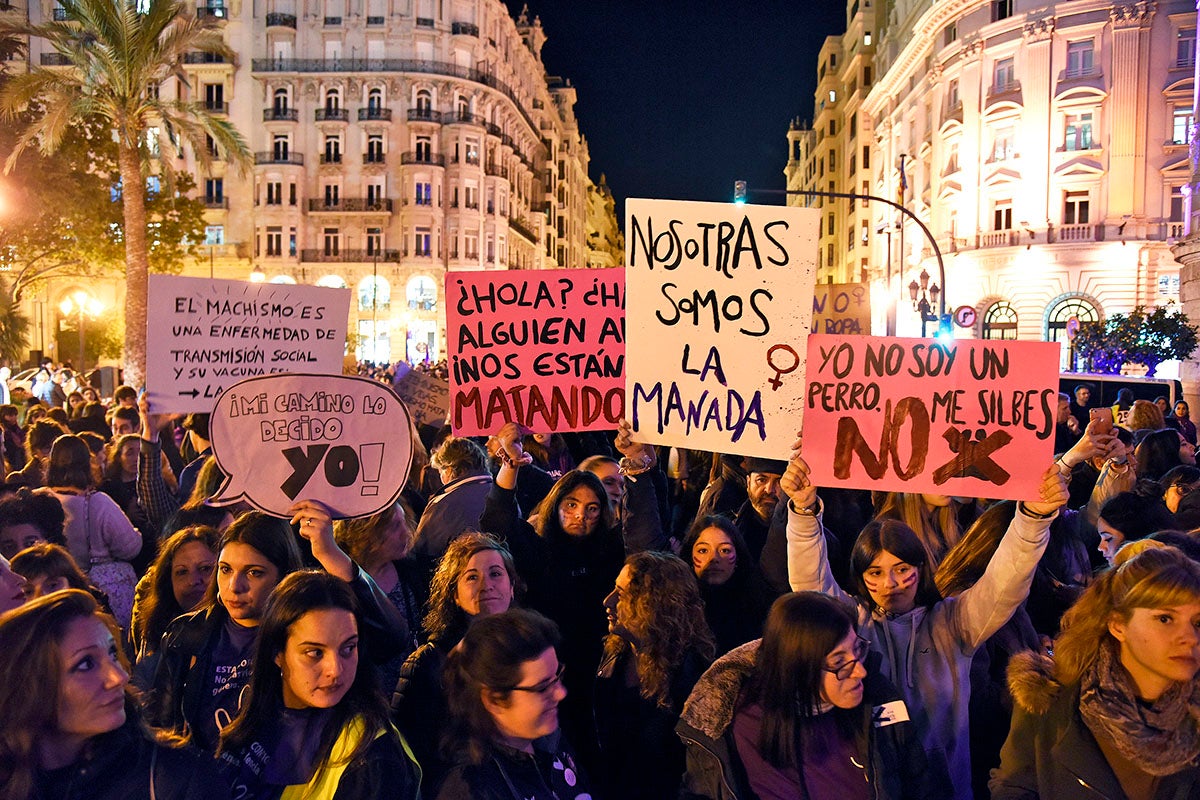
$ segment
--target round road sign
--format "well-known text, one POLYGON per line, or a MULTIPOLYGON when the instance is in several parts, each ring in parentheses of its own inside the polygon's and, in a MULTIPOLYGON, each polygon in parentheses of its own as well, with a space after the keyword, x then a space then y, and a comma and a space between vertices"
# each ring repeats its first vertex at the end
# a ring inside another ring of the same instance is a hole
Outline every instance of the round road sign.
POLYGON ((954 310, 954 320, 957 325, 963 328, 969 328, 973 326, 977 317, 977 313, 974 307, 967 305, 963 305, 954 310))

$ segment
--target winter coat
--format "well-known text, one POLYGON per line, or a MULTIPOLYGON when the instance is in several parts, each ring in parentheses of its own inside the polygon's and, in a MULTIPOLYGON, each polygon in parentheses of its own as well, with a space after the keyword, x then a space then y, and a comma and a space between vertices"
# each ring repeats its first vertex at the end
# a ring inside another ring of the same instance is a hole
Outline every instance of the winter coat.
POLYGON ((84 757, 62 769, 37 772, 31 800, 178 800, 226 800, 230 795, 211 758, 189 747, 178 749, 166 747, 150 741, 130 712, 127 722, 119 729, 93 738, 86 747, 84 757))
POLYGON ((496 744, 482 764, 462 764, 451 770, 437 795, 437 800, 591 800, 594 796, 565 738, 556 733, 535 741, 533 755, 496 744))
POLYGON ((449 767, 440 754, 441 741, 449 720, 449 710, 442 677, 447 655, 460 640, 455 636, 446 641, 429 641, 420 647, 404 661, 392 698, 392 716, 411 747, 422 768, 422 788, 426 797, 433 797, 449 767))
MULTIPOLYGON (((989 785, 992 800, 1124 800, 1126 795, 1094 737, 1079 713, 1080 685, 1064 686, 1053 679, 1053 661, 1048 657, 1028 652, 1014 657, 1009 670, 1009 683, 1014 702, 1014 712, 1009 736, 1001 752, 1001 765, 993 774, 989 785)), ((1200 796, 1200 767, 1193 767, 1162 779, 1153 800, 1190 800, 1200 796)))
MULTIPOLYGON (((1036 519, 1019 508, 978 583, 958 595, 927 606, 919 606, 905 614, 890 616, 859 602, 860 634, 871 641, 871 649, 882 654, 882 671, 899 690, 922 734, 930 766, 946 765, 958 800, 972 800, 969 743, 970 668, 975 651, 1006 623, 1028 595, 1033 574, 1047 542, 1052 518, 1036 519)), ((847 602, 855 601, 836 584, 827 560, 819 516, 796 514, 789 501, 788 562, 793 591, 816 590, 847 602)))
MULTIPOLYGON (((756 797, 751 790, 733 738, 733 724, 740 693, 755 670, 761 639, 746 644, 718 659, 700 679, 685 705, 676 731, 686 746, 686 771, 680 796, 686 800, 747 800, 756 797)), ((952 795, 945 773, 930 768, 925 758, 916 722, 904 721, 880 727, 872 723, 880 706, 898 699, 896 691, 878 671, 878 660, 876 656, 867 667, 861 711, 861 725, 855 729, 859 752, 867 754, 866 772, 876 800, 944 800, 952 795)))

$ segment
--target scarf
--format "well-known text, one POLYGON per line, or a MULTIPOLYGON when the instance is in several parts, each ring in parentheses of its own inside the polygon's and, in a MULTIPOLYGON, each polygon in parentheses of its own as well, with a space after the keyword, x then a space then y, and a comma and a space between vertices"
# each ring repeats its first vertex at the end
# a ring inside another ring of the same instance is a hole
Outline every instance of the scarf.
POLYGON ((1084 722, 1093 733, 1102 734, 1126 758, 1139 765, 1147 774, 1160 777, 1176 773, 1191 765, 1200 753, 1200 681, 1174 684, 1152 704, 1147 706, 1137 699, 1132 678, 1120 662, 1115 644, 1106 642, 1099 650, 1095 663, 1082 677, 1079 709, 1084 722))

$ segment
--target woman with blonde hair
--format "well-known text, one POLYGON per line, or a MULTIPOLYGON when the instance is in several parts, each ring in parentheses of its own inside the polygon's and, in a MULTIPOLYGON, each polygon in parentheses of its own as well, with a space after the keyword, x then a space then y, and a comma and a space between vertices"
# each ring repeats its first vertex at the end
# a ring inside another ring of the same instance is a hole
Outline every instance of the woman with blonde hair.
POLYGON ((1174 548, 1150 548, 1100 575, 1064 617, 1054 658, 1030 653, 1015 658, 1008 675, 1015 704, 1012 728, 990 785, 993 800, 1052 798, 1056 800, 1091 797, 1166 799, 1200 795, 1200 693, 1200 566, 1174 548))
POLYGON ((960 503, 950 496, 914 493, 888 492, 882 494, 876 502, 876 520, 886 519, 904 522, 917 536, 927 553, 927 562, 931 570, 936 570, 945 554, 957 543, 961 535, 959 520, 960 503))
POLYGON ((629 556, 604 602, 609 630, 595 686, 593 709, 602 768, 594 776, 608 787, 605 796, 629 798, 676 797, 684 767, 684 749, 674 730, 687 697, 714 657, 715 644, 705 619, 698 585, 689 566, 674 554, 648 551, 629 556))

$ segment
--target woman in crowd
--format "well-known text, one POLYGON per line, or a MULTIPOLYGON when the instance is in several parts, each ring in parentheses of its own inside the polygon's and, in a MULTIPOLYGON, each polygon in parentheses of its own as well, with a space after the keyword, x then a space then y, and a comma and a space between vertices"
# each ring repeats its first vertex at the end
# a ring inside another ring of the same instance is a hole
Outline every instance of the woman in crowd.
POLYGON ((468 630, 460 646, 451 653, 446 666, 446 687, 451 713, 451 733, 447 744, 458 765, 451 770, 436 797, 440 800, 584 800, 594 797, 565 736, 558 736, 558 706, 566 695, 555 647, 559 641, 558 629, 551 621, 534 612, 516 609, 482 619, 468 630))
POLYGON ((709 514, 696 520, 682 544, 681 556, 690 560, 704 603, 704 615, 716 641, 716 654, 722 654, 741 644, 760 637, 764 621, 772 600, 770 590, 762 578, 757 565, 750 556, 740 532, 728 518, 709 514))
POLYGON ((231 781, 234 796, 248 800, 272 800, 279 797, 336 797, 340 800, 374 800, 380 797, 414 800, 420 796, 420 771, 402 739, 388 719, 387 706, 379 695, 372 668, 362 655, 371 645, 364 635, 359 605, 347 583, 323 571, 301 570, 285 577, 271 594, 262 617, 254 659, 255 665, 240 715, 221 734, 219 762, 231 781))
POLYGON ((1166 472, 1158 481, 1163 491, 1162 498, 1169 511, 1173 514, 1178 511, 1181 500, 1200 485, 1200 467, 1189 465, 1180 465, 1166 472))
POLYGON ((1174 414, 1168 421, 1169 426, 1179 430, 1182 435, 1193 445, 1197 445, 1197 430, 1194 422, 1190 420, 1190 409, 1189 405, 1186 401, 1178 400, 1174 407, 1174 414))
POLYGON ((127 667, 117 643, 120 636, 90 594, 76 589, 50 594, 0 617, 0 772, 0 796, 8 800, 167 800, 202 800, 227 797, 211 759, 190 750, 163 745, 142 726, 128 683, 127 667))
POLYGON ((46 473, 46 486, 62 504, 66 515, 65 534, 71 554, 77 563, 88 570, 89 577, 107 596, 121 629, 128 630, 131 621, 136 579, 136 574, 129 560, 137 556, 142 547, 142 537, 121 509, 109 496, 95 491, 90 452, 87 446, 78 436, 64 435, 55 440, 51 450, 46 473))
POLYGON ((609 631, 604 643, 604 656, 597 678, 593 705, 601 765, 594 775, 608 797, 657 799, 677 796, 684 765, 684 751, 674 731, 685 701, 699 677, 710 664, 714 654, 713 638, 703 615, 697 583, 687 564, 672 554, 647 551, 629 556, 605 602, 609 631))
POLYGON ((51 420, 41 419, 44 414, 44 409, 41 405, 32 407, 27 413, 25 446, 26 454, 26 464, 21 470, 9 473, 6 479, 6 483, 36 488, 44 485, 45 466, 53 444, 56 439, 68 432, 51 420), (28 421, 29 415, 37 411, 37 416, 32 422, 28 421))
POLYGON ((111 497, 126 514, 139 530, 143 527, 144 515, 137 503, 137 467, 141 441, 137 435, 129 434, 117 438, 111 446, 111 453, 99 490, 111 497))
POLYGON ((447 708, 442 676, 448 654, 457 646, 469 627, 479 619, 508 610, 514 603, 520 583, 509 551, 498 539, 483 533, 467 532, 452 541, 439 563, 432 580, 427 614, 424 623, 430 639, 412 654, 403 665, 393 698, 394 715, 401 730, 413 747, 423 771, 423 790, 428 797, 435 794, 448 766, 441 758, 438 749, 447 721, 447 708))
POLYGON ((1026 598, 1036 566, 1048 542, 1050 525, 1067 498, 1066 483, 1057 466, 1052 464, 1042 476, 1038 502, 1022 502, 979 581, 956 597, 940 600, 933 578, 935 573, 922 542, 909 526, 894 520, 878 520, 868 525, 856 539, 851 558, 852 598, 837 585, 830 571, 821 529, 818 500, 797 442, 781 486, 789 497, 787 530, 789 575, 793 590, 817 590, 857 605, 861 629, 882 658, 881 670, 899 690, 913 717, 929 722, 923 738, 931 769, 948 769, 957 800, 972 798, 969 741, 970 668, 975 651, 1003 625, 1026 598))
POLYGON ((950 796, 944 773, 929 770, 921 745, 920 724, 878 671, 878 661, 856 630, 856 621, 848 608, 826 595, 803 591, 776 599, 768 616, 762 640, 748 643, 718 659, 699 681, 686 704, 677 730, 687 747, 687 768, 680 797, 731 800, 738 798, 834 800, 902 799, 939 800, 950 796))
POLYGON ((1172 429, 1155 431, 1144 437, 1134 450, 1136 472, 1138 479, 1158 480, 1171 469, 1181 465, 1195 465, 1195 447, 1184 438, 1180 432, 1172 429))
POLYGON ((91 584, 65 548, 55 544, 41 543, 21 551, 11 560, 11 569, 25 579, 26 600, 33 600, 51 593, 67 589, 79 589, 90 593, 104 612, 111 614, 108 600, 100 590, 91 584))
POLYGON ((81 392, 76 390, 70 392, 67 396, 64 408, 68 413, 68 418, 73 419, 78 418, 81 414, 83 407, 86 402, 81 392))
POLYGON ((372 577, 375 583, 386 596, 395 612, 395 625, 404 630, 405 646, 402 652, 380 670, 380 686, 389 691, 395 686, 403 663, 421 642, 421 614, 428 588, 424 583, 424 573, 414 561, 406 558, 412 546, 414 522, 412 513, 404 499, 400 499, 382 511, 369 517, 336 521, 334 525, 335 540, 344 551, 372 577))
POLYGON ((26 591, 24 578, 13 571, 9 562, 4 556, 0 555, 0 615, 24 604, 26 591))
POLYGON ((144 688, 151 684, 157 667, 159 647, 163 636, 171 622, 182 615, 195 611, 203 605, 216 567, 219 535, 213 527, 194 526, 177 532, 164 541, 153 565, 139 584, 139 595, 134 610, 131 636, 137 656, 133 677, 134 684, 144 688))
POLYGON ((898 520, 908 526, 917 536, 927 553, 927 563, 935 570, 945 553, 958 542, 961 534, 959 516, 961 504, 949 496, 913 493, 887 492, 877 502, 876 520, 898 520))
POLYGON ((1163 410, 1154 402, 1148 400, 1140 399, 1134 401, 1130 409, 1125 426, 1129 430, 1134 431, 1145 430, 1158 431, 1163 429, 1166 425, 1163 410))
POLYGON ((1164 502, 1156 493, 1146 494, 1136 491, 1127 491, 1118 494, 1108 500, 1101 508, 1097 527, 1100 537, 1098 550, 1111 565, 1117 551, 1127 542, 1143 539, 1160 530, 1173 529, 1176 525, 1164 502))
POLYGON ((1200 627, 1200 566, 1173 548, 1152 548, 1101 574, 1064 618, 1053 659, 1033 653, 1016 658, 1009 675, 1016 706, 1011 731, 990 786, 993 800, 1069 800, 1088 797, 1128 798, 1190 798, 1200 795, 1200 727, 1197 710, 1200 627))
POLYGON ((32 491, 27 487, 20 487, 14 495, 0 499, 0 555, 10 558, 23 549, 44 542, 66 546, 64 533, 65 516, 61 502, 51 493, 32 491))

